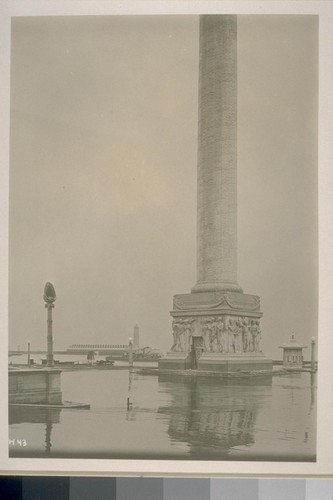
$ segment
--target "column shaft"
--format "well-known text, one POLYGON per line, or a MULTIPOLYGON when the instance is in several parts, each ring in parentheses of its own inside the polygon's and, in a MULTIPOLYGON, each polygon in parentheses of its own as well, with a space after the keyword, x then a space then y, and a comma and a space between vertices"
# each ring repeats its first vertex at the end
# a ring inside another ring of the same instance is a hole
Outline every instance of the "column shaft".
POLYGON ((197 282, 192 292, 224 290, 242 291, 237 282, 237 17, 232 15, 205 15, 200 18, 199 95, 198 165, 197 222, 197 282))

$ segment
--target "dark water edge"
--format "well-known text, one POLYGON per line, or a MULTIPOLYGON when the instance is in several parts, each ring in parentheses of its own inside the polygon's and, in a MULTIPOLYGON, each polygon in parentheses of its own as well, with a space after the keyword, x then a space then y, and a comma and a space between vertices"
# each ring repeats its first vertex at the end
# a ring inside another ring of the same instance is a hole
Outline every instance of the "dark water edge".
POLYGON ((55 451, 50 454, 44 451, 31 449, 27 450, 22 449, 10 450, 8 456, 10 458, 22 458, 37 459, 46 458, 59 459, 100 460, 169 460, 182 462, 185 461, 210 461, 214 462, 227 461, 234 461, 238 462, 245 461, 271 462, 300 463, 316 463, 317 459, 316 454, 311 454, 307 455, 301 454, 268 454, 248 453, 246 454, 234 452, 230 454, 213 453, 212 450, 205 452, 199 450, 191 455, 185 453, 183 457, 178 454, 166 453, 141 453, 133 452, 129 453, 117 452, 112 452, 108 453, 97 450, 93 452, 89 450, 77 453, 71 452, 59 452, 55 451))
POLYGON ((219 455, 215 457, 210 451, 208 455, 201 453, 196 456, 185 455, 183 458, 177 455, 167 453, 161 454, 117 453, 105 453, 96 451, 94 453, 90 451, 77 453, 72 453, 52 452, 51 456, 44 453, 38 450, 29 450, 29 452, 21 451, 10 451, 9 458, 20 458, 39 459, 44 458, 60 459, 105 460, 169 460, 182 462, 185 461, 203 461, 220 462, 233 461, 240 462, 255 461, 259 462, 310 463, 317 463, 316 455, 283 455, 261 454, 263 455, 254 454, 223 456, 219 455))

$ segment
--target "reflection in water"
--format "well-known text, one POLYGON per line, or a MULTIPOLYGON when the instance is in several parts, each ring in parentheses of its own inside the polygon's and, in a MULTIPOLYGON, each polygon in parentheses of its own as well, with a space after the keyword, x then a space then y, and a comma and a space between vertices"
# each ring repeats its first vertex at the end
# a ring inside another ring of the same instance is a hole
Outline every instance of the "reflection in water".
POLYGON ((77 400, 87 400, 92 405, 89 411, 10 406, 9 411, 9 452, 11 457, 24 457, 143 459, 187 460, 235 460, 316 461, 316 376, 309 373, 287 373, 274 376, 232 379, 205 377, 146 376, 135 372, 122 371, 90 372, 63 372, 63 398, 73 394, 77 400), (24 447, 19 444, 22 440, 27 441, 24 447), (127 408, 127 396, 132 404, 127 408))
POLYGON ((129 379, 128 390, 127 403, 126 420, 128 421, 132 421, 136 420, 136 413, 134 407, 133 409, 132 394, 133 373, 133 371, 130 367, 129 372, 129 379))
POLYGON ((9 406, 9 425, 26 423, 37 424, 45 424, 45 451, 46 455, 51 455, 51 448, 52 444, 51 439, 53 424, 60 424, 60 415, 61 409, 56 409, 24 406, 24 407, 13 406, 9 406))
POLYGON ((315 404, 315 374, 312 372, 310 376, 310 380, 311 394, 311 400, 310 411, 312 410, 315 404))
POLYGON ((47 422, 46 424, 45 439, 45 446, 46 454, 49 455, 51 450, 51 438, 52 428, 52 424, 47 422))
POLYGON ((211 454, 213 450, 221 456, 228 454, 231 447, 242 445, 249 445, 254 443, 254 430, 257 414, 260 407, 260 399, 271 394, 272 376, 247 379, 218 379, 212 378, 159 376, 160 389, 171 394, 171 405, 159 407, 158 412, 165 415, 169 415, 169 421, 168 432, 171 439, 175 441, 187 442, 190 447, 190 454, 203 458, 206 454, 206 449, 211 454))

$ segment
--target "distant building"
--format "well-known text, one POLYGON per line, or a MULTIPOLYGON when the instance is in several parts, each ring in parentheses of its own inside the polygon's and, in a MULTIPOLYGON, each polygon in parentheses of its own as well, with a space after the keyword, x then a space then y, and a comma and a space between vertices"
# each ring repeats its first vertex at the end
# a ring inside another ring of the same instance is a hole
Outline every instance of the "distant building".
POLYGON ((297 369, 302 368, 303 364, 303 349, 308 347, 296 342, 294 335, 293 334, 289 343, 284 343, 278 347, 283 349, 283 366, 288 369, 297 369))
POLYGON ((121 359, 127 356, 128 350, 128 344, 72 344, 67 350, 68 353, 79 354, 88 354, 88 352, 93 351, 99 355, 111 355, 112 357, 121 359))
POLYGON ((133 341, 133 348, 136 349, 140 347, 139 332, 139 326, 137 324, 134 326, 133 341))
POLYGON ((139 360, 153 360, 158 359, 162 356, 159 350, 148 346, 134 350, 134 359, 139 360))
MULTIPOLYGON (((92 354, 106 357, 106 359, 119 360, 127 360, 129 353, 129 344, 74 344, 67 348, 66 352, 69 354, 75 354, 90 355, 92 354)), ((161 357, 160 351, 147 346, 148 347, 141 348, 137 347, 133 349, 133 355, 135 360, 153 360, 161 357)))

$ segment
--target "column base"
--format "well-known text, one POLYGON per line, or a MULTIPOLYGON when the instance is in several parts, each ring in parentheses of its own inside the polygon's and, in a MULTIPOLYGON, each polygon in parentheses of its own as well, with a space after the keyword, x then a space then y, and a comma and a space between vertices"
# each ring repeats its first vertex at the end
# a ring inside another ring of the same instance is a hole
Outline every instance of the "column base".
POLYGON ((187 370, 192 368, 192 358, 191 353, 181 352, 171 352, 166 353, 168 354, 164 357, 159 359, 158 364, 159 370, 187 370))
POLYGON ((201 356, 198 362, 198 371, 227 373, 246 372, 272 372, 272 360, 264 356, 264 353, 257 353, 253 355, 246 355, 245 353, 241 355, 223 355, 212 353, 208 353, 201 356))
POLYGON ((173 334, 174 342, 170 352, 163 358, 159 359, 159 370, 196 370, 200 372, 216 372, 223 373, 272 371, 272 360, 265 357, 260 348, 261 333, 260 322, 262 315, 260 308, 260 300, 258 296, 231 291, 213 291, 197 292, 188 294, 174 295, 172 315, 173 321, 173 334))
POLYGON ((222 291, 227 292, 233 292, 242 293, 243 291, 241 287, 236 283, 222 282, 199 282, 191 289, 191 293, 210 292, 218 292, 222 291))

